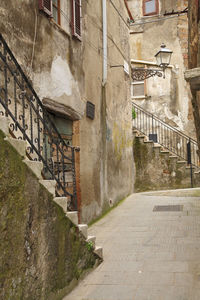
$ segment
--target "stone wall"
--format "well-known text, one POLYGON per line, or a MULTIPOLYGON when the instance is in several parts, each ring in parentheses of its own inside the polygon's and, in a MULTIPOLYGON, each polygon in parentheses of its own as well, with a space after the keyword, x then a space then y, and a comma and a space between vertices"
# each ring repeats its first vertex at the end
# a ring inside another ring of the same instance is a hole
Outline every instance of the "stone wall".
POLYGON ((82 205, 82 215, 84 222, 98 216, 109 207, 109 202, 114 203, 133 192, 133 167, 132 144, 131 102, 130 95, 130 78, 124 71, 123 67, 125 59, 129 64, 130 57, 129 52, 129 27, 126 21, 128 16, 124 1, 114 0, 114 6, 107 0, 108 42, 108 75, 106 85, 102 87, 102 64, 103 60, 102 43, 102 8, 101 1, 89 1, 86 6, 85 31, 86 37, 84 55, 85 85, 85 99, 95 104, 95 119, 91 120, 85 116, 80 123, 81 155, 81 183, 82 205))
POLYGON ((92 268, 99 263, 99 259, 88 249, 87 244, 79 231, 65 215, 62 209, 53 201, 52 196, 44 187, 39 184, 38 180, 35 176, 22 161, 22 159, 19 155, 8 143, 3 140, 3 135, 0 131, 0 242, 0 298, 5 299, 50 300, 60 299, 76 285, 79 278, 92 268))
MULTIPOLYGON (((129 0, 130 6, 135 22, 131 26, 131 36, 130 40, 131 50, 131 59, 146 61, 147 68, 156 68, 155 60, 154 56, 158 51, 163 42, 167 47, 173 51, 171 62, 171 66, 166 71, 166 78, 164 79, 156 76, 145 81, 145 95, 147 96, 140 99, 132 98, 135 102, 164 121, 191 136, 196 138, 192 112, 191 99, 191 95, 189 85, 184 79, 184 72, 188 64, 188 23, 187 14, 175 15, 170 15, 164 16, 164 12, 181 11, 187 7, 187 1, 183 0, 179 1, 173 1, 159 0, 159 11, 158 15, 148 16, 143 16, 142 11, 142 1, 138 0, 129 0)), ((132 63, 133 66, 144 67, 145 63, 139 65, 132 63)))
MULTIPOLYGON (((133 145, 133 149, 135 164, 136 172, 135 187, 135 191, 140 192, 144 191, 157 190, 169 189, 190 188, 191 186, 190 168, 187 165, 186 161, 182 161, 168 152, 164 151, 161 151, 161 147, 154 147, 154 143, 145 143, 144 138, 140 137, 135 137, 133 145)), ((193 169, 193 186, 200 187, 200 175, 194 173, 195 170, 193 169)))
MULTIPOLYGON (((50 110, 73 120, 74 126, 73 131, 77 133, 77 121, 79 125, 79 131, 73 139, 74 146, 80 146, 80 157, 76 159, 79 169, 76 168, 77 176, 80 177, 79 202, 80 216, 83 222, 88 222, 98 216, 109 207, 110 199, 114 203, 133 192, 132 125, 131 120, 130 77, 123 71, 124 59, 129 63, 130 59, 129 50, 129 26, 127 22, 128 14, 123 1, 117 0, 112 1, 114 5, 107 1, 108 39, 108 79, 106 85, 102 87, 102 63, 103 59, 102 28, 102 1, 82 1, 82 41, 76 39, 71 35, 70 20, 70 5, 66 6, 65 21, 62 25, 63 13, 61 20, 61 26, 57 25, 53 20, 38 10, 38 0, 25 0, 18 3, 11 0, 2 0, 0 4, 0 30, 23 69, 31 80, 36 91, 43 102, 50 110), (95 106, 95 117, 93 121, 86 117, 86 101, 92 102, 95 106), (113 64, 120 67, 112 68, 113 64)), ((72 1, 66 0, 68 5, 72 1)))

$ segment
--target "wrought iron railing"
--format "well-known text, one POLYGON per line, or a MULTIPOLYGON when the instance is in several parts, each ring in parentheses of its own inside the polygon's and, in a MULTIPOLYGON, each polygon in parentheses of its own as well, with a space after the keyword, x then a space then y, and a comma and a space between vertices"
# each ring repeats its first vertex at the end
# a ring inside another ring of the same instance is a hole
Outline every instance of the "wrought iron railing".
POLYGON ((13 137, 27 141, 27 147, 26 152, 29 159, 41 161, 44 165, 42 174, 44 179, 52 179, 56 181, 56 192, 57 196, 66 196, 70 198, 69 205, 70 209, 77 209, 76 181, 75 168, 75 148, 66 144, 53 123, 50 118, 48 112, 43 105, 29 81, 9 48, 1 34, 0 37, 0 114, 9 117, 10 123, 10 131, 13 137))
POLYGON ((197 142, 177 129, 167 124, 154 115, 148 112, 136 104, 132 102, 132 107, 133 127, 138 130, 145 135, 149 137, 149 139, 160 144, 161 145, 172 153, 176 155, 180 158, 197 167, 200 167, 200 164, 198 154, 197 155, 198 147, 197 142))

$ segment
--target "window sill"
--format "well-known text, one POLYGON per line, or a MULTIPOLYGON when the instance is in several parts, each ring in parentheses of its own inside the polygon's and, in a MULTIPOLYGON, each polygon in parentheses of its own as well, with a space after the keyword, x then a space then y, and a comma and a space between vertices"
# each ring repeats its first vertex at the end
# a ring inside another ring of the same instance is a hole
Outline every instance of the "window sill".
POLYGON ((150 98, 147 96, 132 96, 131 99, 136 100, 146 100, 150 98))
POLYGON ((53 18, 50 18, 50 22, 53 27, 58 30, 63 34, 65 35, 69 38, 71 38, 71 34, 69 33, 58 24, 55 22, 53 18))
POLYGON ((154 17, 160 17, 160 14, 156 12, 155 14, 145 15, 142 16, 142 20, 143 18, 144 20, 150 18, 150 19, 154 17))

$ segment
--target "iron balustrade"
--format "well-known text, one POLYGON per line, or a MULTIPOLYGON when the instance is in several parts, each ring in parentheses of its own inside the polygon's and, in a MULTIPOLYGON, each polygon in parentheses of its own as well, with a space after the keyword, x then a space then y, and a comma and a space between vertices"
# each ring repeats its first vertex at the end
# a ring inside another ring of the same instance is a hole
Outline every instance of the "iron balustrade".
POLYGON ((22 69, 15 58, 1 34, 0 35, 0 114, 8 117, 10 122, 9 129, 12 136, 18 139, 21 139, 27 142, 26 154, 30 160, 39 161, 43 163, 43 169, 42 174, 44 179, 51 179, 56 181, 56 196, 65 196, 69 198, 69 208, 72 210, 77 209, 76 177, 75 170, 75 154, 76 148, 69 145, 63 140, 56 127, 50 118, 48 112, 43 105, 22 69))
POLYGON ((154 115, 148 112, 136 104, 132 103, 133 128, 134 128, 142 133, 155 141, 175 155, 193 165, 194 166, 198 167, 200 166, 198 154, 197 155, 198 150, 198 146, 196 141, 183 133, 177 129, 171 126, 164 122, 154 115))

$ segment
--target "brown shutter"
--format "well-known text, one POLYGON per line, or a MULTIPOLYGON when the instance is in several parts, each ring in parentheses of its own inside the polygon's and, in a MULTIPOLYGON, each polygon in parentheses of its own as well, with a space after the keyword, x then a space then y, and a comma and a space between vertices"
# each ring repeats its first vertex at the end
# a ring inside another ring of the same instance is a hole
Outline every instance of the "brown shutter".
POLYGON ((72 35, 81 40, 81 0, 71 0, 72 6, 72 20, 71 24, 72 26, 72 35))
POLYGON ((39 9, 43 11, 48 15, 51 16, 52 14, 52 0, 39 0, 39 9))

